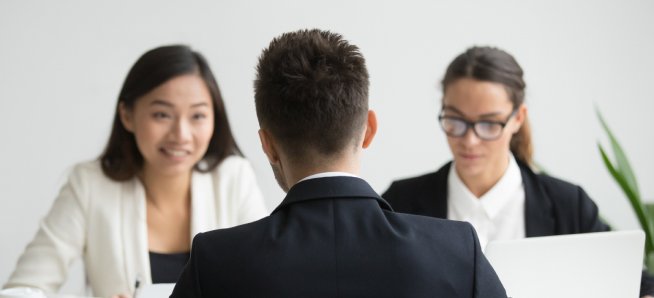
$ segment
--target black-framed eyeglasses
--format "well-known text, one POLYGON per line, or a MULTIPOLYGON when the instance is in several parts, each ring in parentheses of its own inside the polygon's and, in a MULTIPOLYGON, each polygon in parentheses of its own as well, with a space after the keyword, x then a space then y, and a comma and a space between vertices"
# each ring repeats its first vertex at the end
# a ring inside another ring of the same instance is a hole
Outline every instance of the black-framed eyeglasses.
POLYGON ((460 117, 450 116, 444 116, 442 110, 438 118, 441 128, 449 137, 463 137, 467 132, 469 128, 472 128, 476 136, 485 141, 491 141, 500 137, 504 128, 509 121, 516 113, 518 109, 514 109, 504 122, 498 121, 486 120, 474 121, 474 122, 466 120, 460 117))

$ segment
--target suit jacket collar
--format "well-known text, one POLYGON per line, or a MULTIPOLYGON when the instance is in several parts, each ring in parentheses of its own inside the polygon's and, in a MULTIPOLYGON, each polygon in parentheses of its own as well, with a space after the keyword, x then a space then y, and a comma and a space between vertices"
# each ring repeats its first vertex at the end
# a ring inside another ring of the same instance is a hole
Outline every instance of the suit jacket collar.
POLYGON ((271 213, 274 213, 292 204, 302 202, 313 200, 324 199, 352 198, 359 199, 373 199, 377 201, 381 208, 392 211, 391 206, 375 192, 369 184, 361 178, 344 176, 318 178, 302 181, 294 185, 288 192, 285 198, 277 208, 271 213))
POLYGON ((434 201, 435 206, 433 210, 436 212, 431 216, 447 219, 447 211, 448 207, 447 202, 447 197, 449 192, 448 187, 448 177, 452 162, 448 162, 448 163, 441 167, 431 178, 429 183, 435 188, 434 192, 437 196, 434 201))
MULTIPOLYGON (((556 231, 555 221, 553 217, 553 207, 550 199, 548 195, 544 190, 538 180, 538 175, 531 170, 527 165, 517 160, 521 172, 525 193, 525 229, 526 237, 530 237, 554 235, 556 231)), ((434 209, 435 213, 431 216, 442 218, 447 218, 447 197, 448 193, 447 180, 448 175, 452 162, 448 162, 436 172, 433 176, 430 184, 435 188, 434 192, 437 196, 434 201, 436 205, 434 209)))
POLYGON ((549 196, 545 191, 539 181, 538 175, 532 171, 530 167, 523 163, 518 161, 521 171, 525 193, 525 229, 526 237, 548 236, 556 234, 556 230, 555 221, 553 215, 553 208, 551 200, 549 196))

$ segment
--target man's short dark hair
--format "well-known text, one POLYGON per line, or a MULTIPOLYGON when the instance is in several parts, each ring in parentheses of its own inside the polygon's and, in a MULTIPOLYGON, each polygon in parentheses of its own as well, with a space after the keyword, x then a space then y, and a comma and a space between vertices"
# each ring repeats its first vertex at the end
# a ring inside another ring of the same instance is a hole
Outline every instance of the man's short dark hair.
POLYGON ((272 40, 268 48, 264 50, 259 59, 256 79, 254 84, 256 109, 260 125, 275 137, 286 152, 294 157, 303 157, 307 152, 307 148, 326 156, 337 154, 351 144, 353 140, 357 141, 367 117, 369 78, 364 59, 357 46, 348 43, 341 35, 327 31, 312 29, 286 33, 272 40))

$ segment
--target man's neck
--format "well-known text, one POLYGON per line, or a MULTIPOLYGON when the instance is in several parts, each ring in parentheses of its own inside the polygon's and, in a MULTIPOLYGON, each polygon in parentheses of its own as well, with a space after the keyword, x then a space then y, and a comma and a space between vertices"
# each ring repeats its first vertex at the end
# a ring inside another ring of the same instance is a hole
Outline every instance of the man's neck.
POLYGON ((358 159, 350 158, 340 158, 336 160, 325 161, 317 163, 306 163, 298 162, 290 166, 288 169, 284 169, 286 180, 289 184, 289 188, 304 178, 321 173, 332 172, 341 172, 357 176, 359 173, 359 163, 358 159))

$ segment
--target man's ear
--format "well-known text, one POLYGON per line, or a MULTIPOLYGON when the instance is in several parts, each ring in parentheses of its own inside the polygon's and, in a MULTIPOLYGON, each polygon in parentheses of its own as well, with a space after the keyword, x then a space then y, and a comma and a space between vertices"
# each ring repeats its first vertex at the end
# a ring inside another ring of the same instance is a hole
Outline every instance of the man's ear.
POLYGON ((271 135, 264 128, 260 128, 258 132, 263 150, 268 158, 270 164, 275 164, 279 163, 279 156, 278 152, 271 135))
POLYGON ((368 148, 375 136, 377 131, 377 121, 375 112, 373 110, 369 110, 368 112, 367 119, 367 123, 364 137, 363 141, 362 148, 368 148))
POLYGON ((133 133, 133 112, 129 109, 127 108, 123 102, 120 102, 118 107, 118 111, 120 118, 121 123, 122 123, 126 130, 133 133))

